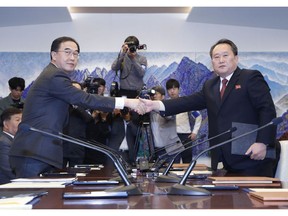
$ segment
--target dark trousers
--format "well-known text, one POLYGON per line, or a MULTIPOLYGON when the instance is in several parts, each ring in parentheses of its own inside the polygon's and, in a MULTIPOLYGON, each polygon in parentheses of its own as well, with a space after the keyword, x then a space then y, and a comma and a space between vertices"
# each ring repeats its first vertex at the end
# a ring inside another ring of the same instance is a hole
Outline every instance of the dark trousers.
POLYGON ((20 178, 39 177, 40 173, 51 172, 57 169, 56 168, 46 163, 32 158, 24 157, 20 157, 10 156, 10 164, 12 169, 15 173, 16 174, 16 178, 20 178))
MULTIPOLYGON (((190 149, 192 148, 188 149, 182 152, 181 154, 182 162, 185 163, 190 163, 192 159, 192 149, 190 149)), ((191 134, 190 133, 186 134, 181 133, 181 135, 179 132, 178 136, 183 144, 185 144, 189 138, 187 137, 191 134)), ((189 145, 186 145, 185 148, 189 147, 189 145)))

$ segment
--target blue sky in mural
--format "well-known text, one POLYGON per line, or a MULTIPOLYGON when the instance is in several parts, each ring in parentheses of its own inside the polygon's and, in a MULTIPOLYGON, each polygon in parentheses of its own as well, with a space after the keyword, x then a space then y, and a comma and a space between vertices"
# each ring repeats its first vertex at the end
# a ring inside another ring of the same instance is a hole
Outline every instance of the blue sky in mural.
MULTIPOLYGON (((140 51, 139 53, 146 56, 148 61, 148 69, 144 78, 144 81, 149 88, 155 85, 165 85, 166 80, 172 77, 178 79, 181 84, 181 94, 186 95, 200 90, 204 82, 212 76, 212 69, 209 54, 204 52, 175 53, 159 52, 151 53, 153 52, 140 51)), ((288 53, 280 52, 246 52, 244 53, 239 53, 239 63, 240 68, 247 68, 256 69, 262 72, 271 89, 271 93, 277 109, 277 115, 279 116, 286 112, 288 107, 288 72, 288 53)), ((49 53, 44 52, 40 53, 32 52, 2 52, 0 55, 0 97, 6 96, 9 92, 7 81, 14 76, 24 77, 27 89, 36 78, 42 70, 49 62, 50 58, 49 53)), ((101 77, 107 81, 108 92, 112 81, 118 81, 118 77, 115 72, 111 70, 111 65, 119 53, 111 52, 92 52, 90 53, 81 53, 78 65, 75 72, 70 75, 72 79, 81 82, 88 76, 101 77)), ((288 129, 287 123, 281 126, 281 131, 288 129)))

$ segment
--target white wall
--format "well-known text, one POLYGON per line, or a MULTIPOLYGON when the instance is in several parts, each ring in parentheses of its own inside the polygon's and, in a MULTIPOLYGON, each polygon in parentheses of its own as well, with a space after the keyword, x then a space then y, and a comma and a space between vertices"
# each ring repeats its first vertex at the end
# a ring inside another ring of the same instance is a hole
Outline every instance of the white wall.
POLYGON ((127 36, 134 35, 138 37, 141 43, 145 43, 148 47, 147 51, 174 52, 208 52, 211 45, 219 39, 224 37, 233 40, 237 45, 240 51, 288 51, 288 31, 279 30, 229 26, 209 24, 193 23, 185 22, 187 14, 76 14, 73 18, 73 22, 25 26, 9 27, 0 28, 0 52, 45 52, 49 51, 51 43, 56 37, 65 35, 74 37, 80 44, 82 52, 118 52, 122 43, 127 36))

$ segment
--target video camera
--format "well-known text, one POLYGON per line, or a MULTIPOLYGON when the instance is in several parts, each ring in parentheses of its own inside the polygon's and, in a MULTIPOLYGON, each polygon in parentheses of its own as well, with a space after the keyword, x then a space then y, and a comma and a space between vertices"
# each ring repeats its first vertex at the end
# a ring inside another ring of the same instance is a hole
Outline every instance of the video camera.
POLYGON ((110 89, 110 96, 113 97, 118 97, 119 95, 119 89, 118 82, 113 81, 111 84, 110 89))
POLYGON ((145 44, 139 45, 137 46, 134 41, 129 41, 131 42, 126 42, 126 43, 128 46, 131 53, 132 53, 136 52, 137 48, 139 50, 143 49, 141 50, 145 50, 147 49, 147 45, 145 44))
POLYGON ((94 82, 93 80, 95 79, 91 76, 89 76, 84 80, 83 87, 83 88, 87 88, 87 93, 96 94, 98 94, 98 89, 100 85, 97 81, 94 82))
POLYGON ((139 93, 138 97, 141 98, 146 99, 150 99, 152 95, 153 96, 154 96, 156 92, 154 89, 147 89, 146 85, 144 85, 139 93))

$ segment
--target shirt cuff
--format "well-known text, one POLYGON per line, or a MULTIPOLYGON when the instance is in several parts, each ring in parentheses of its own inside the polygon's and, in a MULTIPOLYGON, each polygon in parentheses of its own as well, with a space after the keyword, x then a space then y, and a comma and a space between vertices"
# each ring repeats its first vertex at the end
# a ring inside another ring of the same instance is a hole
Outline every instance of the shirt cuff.
POLYGON ((159 103, 159 111, 165 111, 165 107, 162 101, 158 101, 159 103))
POLYGON ((115 100, 115 109, 123 109, 124 107, 125 102, 124 104, 124 98, 122 97, 116 97, 115 100))

